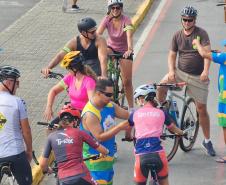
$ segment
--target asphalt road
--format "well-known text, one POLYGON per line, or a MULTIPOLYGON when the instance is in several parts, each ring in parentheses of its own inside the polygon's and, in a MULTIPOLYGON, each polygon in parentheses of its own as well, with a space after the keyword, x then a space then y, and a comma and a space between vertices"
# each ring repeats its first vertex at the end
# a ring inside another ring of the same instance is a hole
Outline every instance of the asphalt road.
MULTIPOLYGON (((185 5, 190 4, 197 8, 199 12, 199 15, 197 21, 198 26, 205 28, 209 34, 212 46, 212 48, 221 49, 219 45, 220 40, 224 39, 226 30, 223 18, 223 9, 215 6, 218 1, 216 0, 166 0, 156 1, 148 15, 135 35, 135 42, 138 50, 135 50, 138 54, 134 63, 134 76, 133 81, 135 87, 142 84, 150 82, 159 82, 160 80, 167 71, 167 57, 169 45, 174 32, 181 28, 180 17, 180 11, 185 5)), ((178 149, 177 153, 169 165, 169 176, 170 184, 177 185, 203 185, 222 185, 226 184, 226 176, 224 164, 219 164, 214 161, 215 158, 207 156, 203 151, 200 145, 203 139, 202 129, 200 128, 197 140, 192 151, 185 153, 178 149)), ((211 123, 211 137, 218 156, 219 155, 225 154, 225 147, 222 136, 222 130, 217 125, 216 112, 217 114, 217 98, 218 94, 217 89, 217 85, 218 65, 212 64, 210 71, 210 87, 209 92, 208 107, 211 123)), ((121 142, 122 134, 117 137, 119 148, 119 158, 115 165, 115 169, 114 184, 122 185, 129 184, 133 184, 133 163, 134 161, 132 143, 121 142)), ((41 184, 54 184, 54 178, 49 177, 41 184)))
POLYGON ((7 28, 9 26, 15 21, 18 19, 25 13, 33 7, 36 3, 40 1, 41 0, 0 0, 0 32, 7 28))

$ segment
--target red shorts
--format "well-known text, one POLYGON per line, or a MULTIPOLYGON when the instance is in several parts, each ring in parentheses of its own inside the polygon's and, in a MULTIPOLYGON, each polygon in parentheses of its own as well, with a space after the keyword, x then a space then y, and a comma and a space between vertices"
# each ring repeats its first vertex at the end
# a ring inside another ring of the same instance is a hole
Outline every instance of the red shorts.
POLYGON ((150 171, 150 164, 154 164, 156 166, 156 170, 158 178, 159 179, 163 179, 167 177, 168 177, 168 161, 166 157, 165 151, 161 151, 157 153, 150 153, 138 155, 135 156, 134 175, 134 181, 138 183, 146 182, 150 171))

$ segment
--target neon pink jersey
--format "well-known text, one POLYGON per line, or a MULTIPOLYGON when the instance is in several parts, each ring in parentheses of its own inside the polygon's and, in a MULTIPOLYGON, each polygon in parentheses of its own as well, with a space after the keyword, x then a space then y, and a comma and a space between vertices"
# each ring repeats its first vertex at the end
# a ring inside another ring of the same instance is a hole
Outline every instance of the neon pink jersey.
POLYGON ((149 103, 135 111, 132 117, 132 118, 135 128, 136 131, 135 136, 138 139, 145 138, 156 137, 160 138, 162 132, 164 122, 169 128, 171 125, 171 121, 167 121, 166 117, 167 118, 168 116, 160 109, 154 107, 150 104, 149 103))
POLYGON ((79 89, 76 89, 75 84, 76 76, 75 76, 71 74, 67 74, 62 80, 60 83, 63 84, 64 87, 68 88, 68 93, 70 98, 71 106, 82 111, 84 107, 88 101, 88 91, 96 89, 95 88, 95 80, 92 78, 88 76, 84 76, 81 86, 79 89))
POLYGON ((111 47, 114 51, 122 52, 123 53, 128 50, 127 40, 126 31, 124 31, 124 29, 127 25, 131 25, 132 23, 129 17, 122 15, 121 18, 121 24, 119 29, 115 29, 115 28, 112 23, 112 18, 109 16, 105 16, 102 21, 100 25, 107 29, 108 33, 107 45, 111 47))

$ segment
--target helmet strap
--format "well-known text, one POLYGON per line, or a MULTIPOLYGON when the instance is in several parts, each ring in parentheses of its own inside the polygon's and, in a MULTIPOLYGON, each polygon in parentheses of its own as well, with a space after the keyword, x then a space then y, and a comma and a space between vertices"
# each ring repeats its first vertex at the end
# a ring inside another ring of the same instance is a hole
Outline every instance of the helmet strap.
POLYGON ((9 86, 8 88, 7 85, 2 82, 4 81, 1 82, 3 85, 8 91, 12 96, 15 88, 16 80, 17 79, 14 79, 13 88, 10 90, 9 86))
POLYGON ((86 38, 91 41, 95 39, 96 38, 92 39, 88 37, 88 32, 86 31, 85 30, 86 34, 87 35, 85 35, 81 33, 81 35, 85 37, 86 38))

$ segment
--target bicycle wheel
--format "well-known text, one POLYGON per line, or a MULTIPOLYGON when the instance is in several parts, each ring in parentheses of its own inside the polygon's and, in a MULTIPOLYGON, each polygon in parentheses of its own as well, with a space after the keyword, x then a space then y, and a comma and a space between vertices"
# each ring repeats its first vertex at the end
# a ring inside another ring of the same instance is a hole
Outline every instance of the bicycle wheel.
POLYGON ((169 161, 173 158, 177 151, 179 144, 180 137, 177 136, 173 134, 169 131, 165 125, 163 127, 163 132, 161 138, 163 148, 164 147, 167 157, 168 161, 169 161))
POLYGON ((199 127, 198 114, 196 108, 195 102, 193 98, 189 98, 186 103, 186 104, 183 109, 181 123, 181 128, 182 130, 189 129, 188 134, 186 137, 182 137, 180 141, 180 146, 183 151, 187 152, 191 150, 196 140, 198 133, 199 127))

